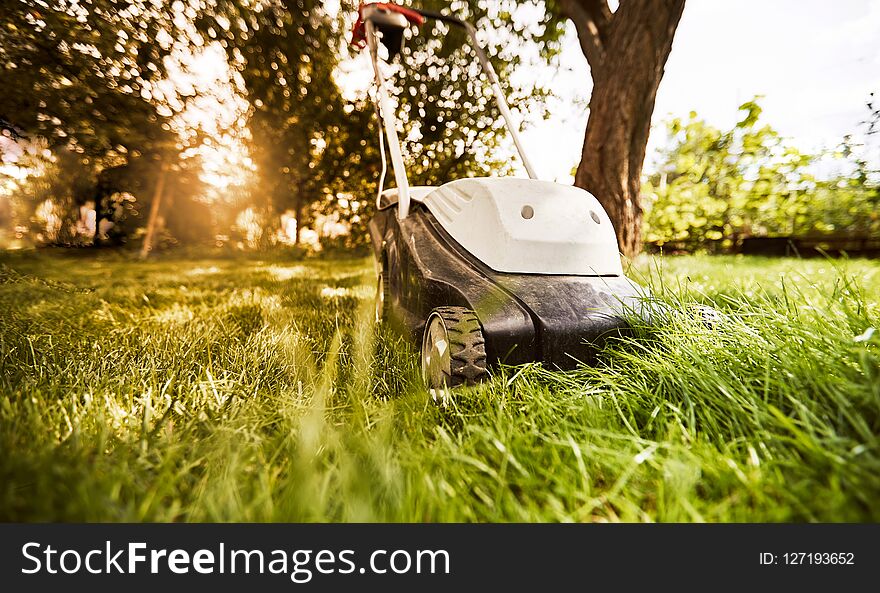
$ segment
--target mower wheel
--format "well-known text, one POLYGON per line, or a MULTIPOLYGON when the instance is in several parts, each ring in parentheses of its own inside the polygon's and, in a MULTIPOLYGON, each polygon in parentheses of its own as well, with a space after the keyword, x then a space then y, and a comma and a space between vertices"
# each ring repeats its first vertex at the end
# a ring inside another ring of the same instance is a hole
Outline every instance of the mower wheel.
POLYGON ((375 302, 375 319, 376 323, 381 323, 388 320, 391 301, 390 288, 388 278, 388 272, 387 265, 383 261, 382 269, 378 272, 375 302))
POLYGON ((440 307, 433 310, 427 320, 421 348, 422 375, 428 389, 439 389, 464 385, 473 385, 488 378, 485 339, 478 319, 474 311, 463 307, 440 307))

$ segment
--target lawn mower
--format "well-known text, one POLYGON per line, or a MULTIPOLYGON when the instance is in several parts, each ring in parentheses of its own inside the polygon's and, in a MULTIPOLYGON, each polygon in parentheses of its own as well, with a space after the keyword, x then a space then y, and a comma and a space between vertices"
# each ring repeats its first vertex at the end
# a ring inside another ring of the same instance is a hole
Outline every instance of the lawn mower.
POLYGON ((624 276, 614 228, 606 212, 595 197, 581 188, 538 180, 522 142, 497 77, 470 23, 455 17, 389 3, 361 4, 352 43, 369 50, 375 79, 375 98, 384 135, 380 132, 383 166, 375 217, 368 224, 378 269, 376 317, 420 343, 422 377, 431 390, 474 384, 487 378, 492 365, 540 362, 552 368, 569 369, 592 360, 606 338, 626 330, 629 310, 637 310, 646 291, 624 276), (530 178, 468 178, 452 180, 437 187, 409 186, 397 132, 397 122, 382 66, 400 54, 407 28, 420 26, 430 18, 464 30, 488 79, 502 117, 530 178), (386 140, 397 186, 383 191, 386 140), (379 57, 384 44, 388 58, 379 57))

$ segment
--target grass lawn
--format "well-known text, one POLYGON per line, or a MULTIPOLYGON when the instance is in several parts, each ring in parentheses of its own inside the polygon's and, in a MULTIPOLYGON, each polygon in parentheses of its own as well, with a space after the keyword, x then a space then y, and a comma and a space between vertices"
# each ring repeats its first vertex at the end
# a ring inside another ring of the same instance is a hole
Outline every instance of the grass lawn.
POLYGON ((561 374, 532 366, 501 369, 487 385, 460 392, 446 408, 432 404, 416 378, 414 353, 372 326, 373 273, 370 260, 290 261, 276 255, 262 259, 161 259, 142 264, 119 255, 78 252, 0 254, 0 521, 879 521, 880 505, 880 262, 708 257, 643 258, 632 273, 670 305, 665 322, 605 348, 598 366, 561 374), (712 330, 687 311, 694 302, 711 303, 727 315, 712 330))

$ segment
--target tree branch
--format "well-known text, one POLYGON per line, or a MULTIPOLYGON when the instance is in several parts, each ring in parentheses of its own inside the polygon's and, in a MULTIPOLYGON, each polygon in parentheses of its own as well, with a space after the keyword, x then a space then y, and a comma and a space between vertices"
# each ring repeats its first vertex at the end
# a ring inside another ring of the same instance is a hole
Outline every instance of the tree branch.
POLYGON ((574 23, 582 51, 593 69, 600 67, 606 56, 607 30, 614 16, 609 7, 606 0, 560 0, 560 6, 564 15, 574 23))

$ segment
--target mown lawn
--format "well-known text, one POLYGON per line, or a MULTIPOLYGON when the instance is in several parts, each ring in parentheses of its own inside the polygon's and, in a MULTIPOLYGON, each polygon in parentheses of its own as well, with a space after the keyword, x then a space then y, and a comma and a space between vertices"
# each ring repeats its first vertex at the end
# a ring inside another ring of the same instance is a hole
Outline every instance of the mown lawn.
POLYGON ((502 369, 487 385, 458 393, 450 406, 435 406, 417 382, 413 352, 372 326, 373 270, 369 260, 292 261, 276 255, 262 259, 161 259, 143 264, 119 255, 47 252, 0 255, 0 520, 229 521, 878 521, 880 510, 880 262, 692 257, 643 258, 632 272, 668 304, 667 319, 605 349, 598 367, 558 374, 535 366, 502 369), (696 302, 712 304, 726 314, 713 329, 705 326, 689 311, 696 302))

